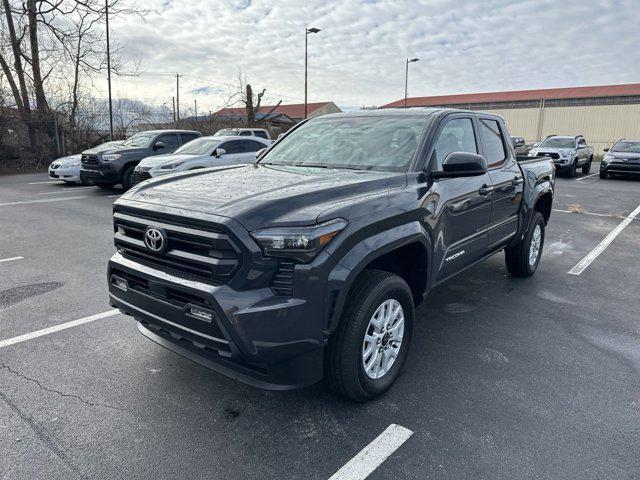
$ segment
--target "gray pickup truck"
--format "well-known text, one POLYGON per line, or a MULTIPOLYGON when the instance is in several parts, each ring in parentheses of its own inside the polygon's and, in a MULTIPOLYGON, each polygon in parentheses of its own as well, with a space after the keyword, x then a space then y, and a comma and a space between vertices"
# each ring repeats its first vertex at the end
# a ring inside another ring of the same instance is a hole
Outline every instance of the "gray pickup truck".
POLYGON ((82 152, 81 159, 81 177, 86 181, 90 182, 101 188, 108 189, 120 183, 126 191, 134 185, 134 170, 138 163, 144 158, 155 155, 171 153, 184 144, 201 136, 200 132, 187 130, 153 130, 138 133, 132 136, 115 148, 107 150, 101 150, 93 149, 82 152))
POLYGON ((542 257, 545 228, 552 212, 555 170, 549 157, 516 158, 502 117, 464 110, 418 108, 331 114, 303 121, 261 154, 256 164, 195 170, 142 182, 114 203, 114 240, 117 251, 108 263, 108 285, 111 304, 138 320, 138 330, 150 339, 201 364, 252 385, 276 390, 306 386, 324 378, 340 393, 359 402, 371 399, 388 389, 403 370, 415 324, 415 308, 435 286, 502 250, 511 276, 533 276, 542 257))
POLYGON ((552 135, 545 138, 538 146, 529 152, 529 156, 546 155, 553 159, 557 171, 564 173, 571 177, 574 177, 578 168, 581 168, 583 174, 589 174, 593 159, 593 148, 587 145, 585 139, 582 135, 572 136, 564 136, 552 135))

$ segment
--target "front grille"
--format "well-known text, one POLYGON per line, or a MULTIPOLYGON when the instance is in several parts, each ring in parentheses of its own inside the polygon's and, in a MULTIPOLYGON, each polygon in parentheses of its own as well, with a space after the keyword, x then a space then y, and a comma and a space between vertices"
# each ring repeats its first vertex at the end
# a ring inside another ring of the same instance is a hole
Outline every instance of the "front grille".
POLYGON ((557 153, 551 152, 552 153, 538 152, 538 155, 541 155, 548 156, 553 159, 559 159, 560 157, 561 156, 557 153))
POLYGON ((98 159, 97 155, 83 154, 81 156, 81 160, 82 164, 98 164, 98 159))
POLYGON ((150 171, 143 171, 136 169, 134 172, 134 182, 133 180, 134 185, 146 180, 152 178, 150 173, 148 172, 150 171))
POLYGON ((239 267, 241 262, 240 252, 228 234, 224 233, 223 229, 216 225, 201 227, 186 226, 182 221, 157 217, 146 214, 132 213, 117 211, 114 215, 114 244, 124 256, 159 269, 181 273, 219 284, 228 282, 239 267), (168 244, 162 253, 153 252, 144 244, 144 233, 149 226, 163 230, 168 244))
POLYGON ((282 295, 289 296, 293 295, 293 283, 295 264, 294 262, 280 260, 277 271, 272 281, 271 286, 272 291, 278 295, 282 295))

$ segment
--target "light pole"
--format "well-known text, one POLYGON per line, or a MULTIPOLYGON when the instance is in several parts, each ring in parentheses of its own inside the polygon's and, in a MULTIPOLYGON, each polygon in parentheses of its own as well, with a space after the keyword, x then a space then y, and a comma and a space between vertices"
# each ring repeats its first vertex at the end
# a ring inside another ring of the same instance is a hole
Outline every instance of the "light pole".
POLYGON ((304 72, 305 78, 305 84, 304 88, 305 92, 304 97, 305 97, 304 104, 304 118, 307 119, 307 86, 308 80, 307 82, 308 76, 307 71, 308 57, 307 53, 308 49, 308 35, 311 33, 317 33, 321 31, 320 29, 314 27, 310 28, 305 27, 305 74, 304 72))
POLYGON ((404 104, 404 108, 407 108, 408 84, 408 71, 409 63, 413 63, 419 61, 419 58, 415 58, 409 59, 407 57, 406 61, 405 80, 405 85, 404 104))
POLYGON ((106 31, 106 38, 107 68, 108 90, 109 118, 110 136, 110 140, 113 140, 113 123, 112 100, 111 79, 110 56, 110 46, 109 23, 109 14, 108 10, 109 4, 109 0, 105 0, 105 9, 106 31))

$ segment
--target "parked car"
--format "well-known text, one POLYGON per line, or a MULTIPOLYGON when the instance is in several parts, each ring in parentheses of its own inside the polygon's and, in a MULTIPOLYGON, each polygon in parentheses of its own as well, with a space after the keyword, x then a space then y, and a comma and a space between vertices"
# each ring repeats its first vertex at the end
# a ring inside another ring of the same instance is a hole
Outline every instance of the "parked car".
POLYGON ((517 156, 526 156, 530 150, 527 146, 523 137, 512 136, 511 141, 517 156))
MULTIPOLYGON (((89 183, 81 174, 81 154, 76 154, 59 158, 53 161, 50 165, 48 171, 50 178, 62 180, 68 183, 81 183, 85 185, 89 183)), ((94 151, 104 151, 115 147, 123 143, 121 141, 109 141, 111 142, 106 142, 94 148, 94 151)))
POLYGON ((104 151, 98 151, 94 149, 84 151, 81 158, 82 174, 87 181, 91 181, 98 187, 108 189, 121 183, 125 190, 129 189, 133 184, 134 171, 137 164, 145 157, 173 152, 180 146, 202 136, 199 132, 187 130, 153 130, 138 133, 132 136, 115 148, 104 151))
POLYGON ((271 137, 267 129, 249 128, 229 128, 227 129, 222 129, 215 133, 215 136, 252 136, 259 137, 264 139, 271 140, 271 137))
POLYGON ((564 136, 552 135, 547 137, 534 149, 529 152, 529 156, 546 155, 550 156, 553 160, 557 171, 565 173, 570 177, 574 177, 578 168, 582 169, 583 174, 589 174, 593 159, 593 148, 587 145, 584 137, 580 135, 574 136, 564 136))
POLYGON ((516 159, 504 121, 500 117, 473 111, 414 108, 331 114, 300 123, 249 166, 230 166, 178 174, 169 183, 160 178, 141 183, 114 203, 115 253, 108 264, 108 285, 111 304, 139 321, 139 331, 154 341, 207 367, 261 388, 288 389, 309 385, 325 377, 339 392, 356 401, 370 400, 390 388, 402 370, 414 330, 414 309, 437 284, 504 249, 507 269, 514 276, 532 276, 539 265, 553 200, 555 171, 550 157, 516 159))
POLYGON ((640 140, 631 140, 621 139, 614 144, 610 149, 606 148, 600 167, 599 175, 601 179, 606 179, 609 175, 620 174, 640 174, 640 140))
POLYGON ((209 167, 252 163, 256 160, 255 153, 270 146, 271 142, 260 137, 210 136, 196 139, 180 147, 172 154, 165 154, 145 158, 137 166, 134 172, 134 185, 149 178, 179 172, 209 167))

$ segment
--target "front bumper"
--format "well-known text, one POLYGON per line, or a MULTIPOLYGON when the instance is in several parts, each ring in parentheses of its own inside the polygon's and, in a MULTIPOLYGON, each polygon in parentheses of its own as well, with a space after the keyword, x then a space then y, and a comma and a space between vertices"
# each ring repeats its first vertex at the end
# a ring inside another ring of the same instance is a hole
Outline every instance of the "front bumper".
POLYGON ((115 170, 108 165, 104 165, 100 164, 98 168, 94 169, 92 168, 90 169, 83 167, 81 171, 81 174, 85 181, 91 182, 106 183, 111 183, 115 184, 121 182, 121 177, 120 172, 115 170))
MULTIPOLYGON (((319 299, 311 297, 304 299, 276 295, 269 287, 238 291, 227 285, 214 285, 173 275, 136 262, 116 253, 109 262, 108 275, 110 302, 124 313, 133 316, 139 323, 139 330, 147 337, 179 354, 230 377, 261 388, 276 390, 294 389, 315 383, 323 377, 323 351, 325 340, 322 329, 323 309, 318 305, 319 299), (195 310, 210 312, 211 320, 203 320, 194 315, 195 310), (123 280, 126 285, 126 291, 122 288, 123 280)), ((314 291, 309 284, 307 291, 314 291)))
POLYGON ((613 161, 611 162, 602 162, 600 167, 600 171, 605 173, 624 174, 640 174, 640 163, 622 162, 613 161))
POLYGON ((68 182, 81 182, 80 173, 80 167, 72 168, 65 168, 61 167, 56 169, 49 168, 48 173, 50 178, 55 179, 62 180, 68 182))

